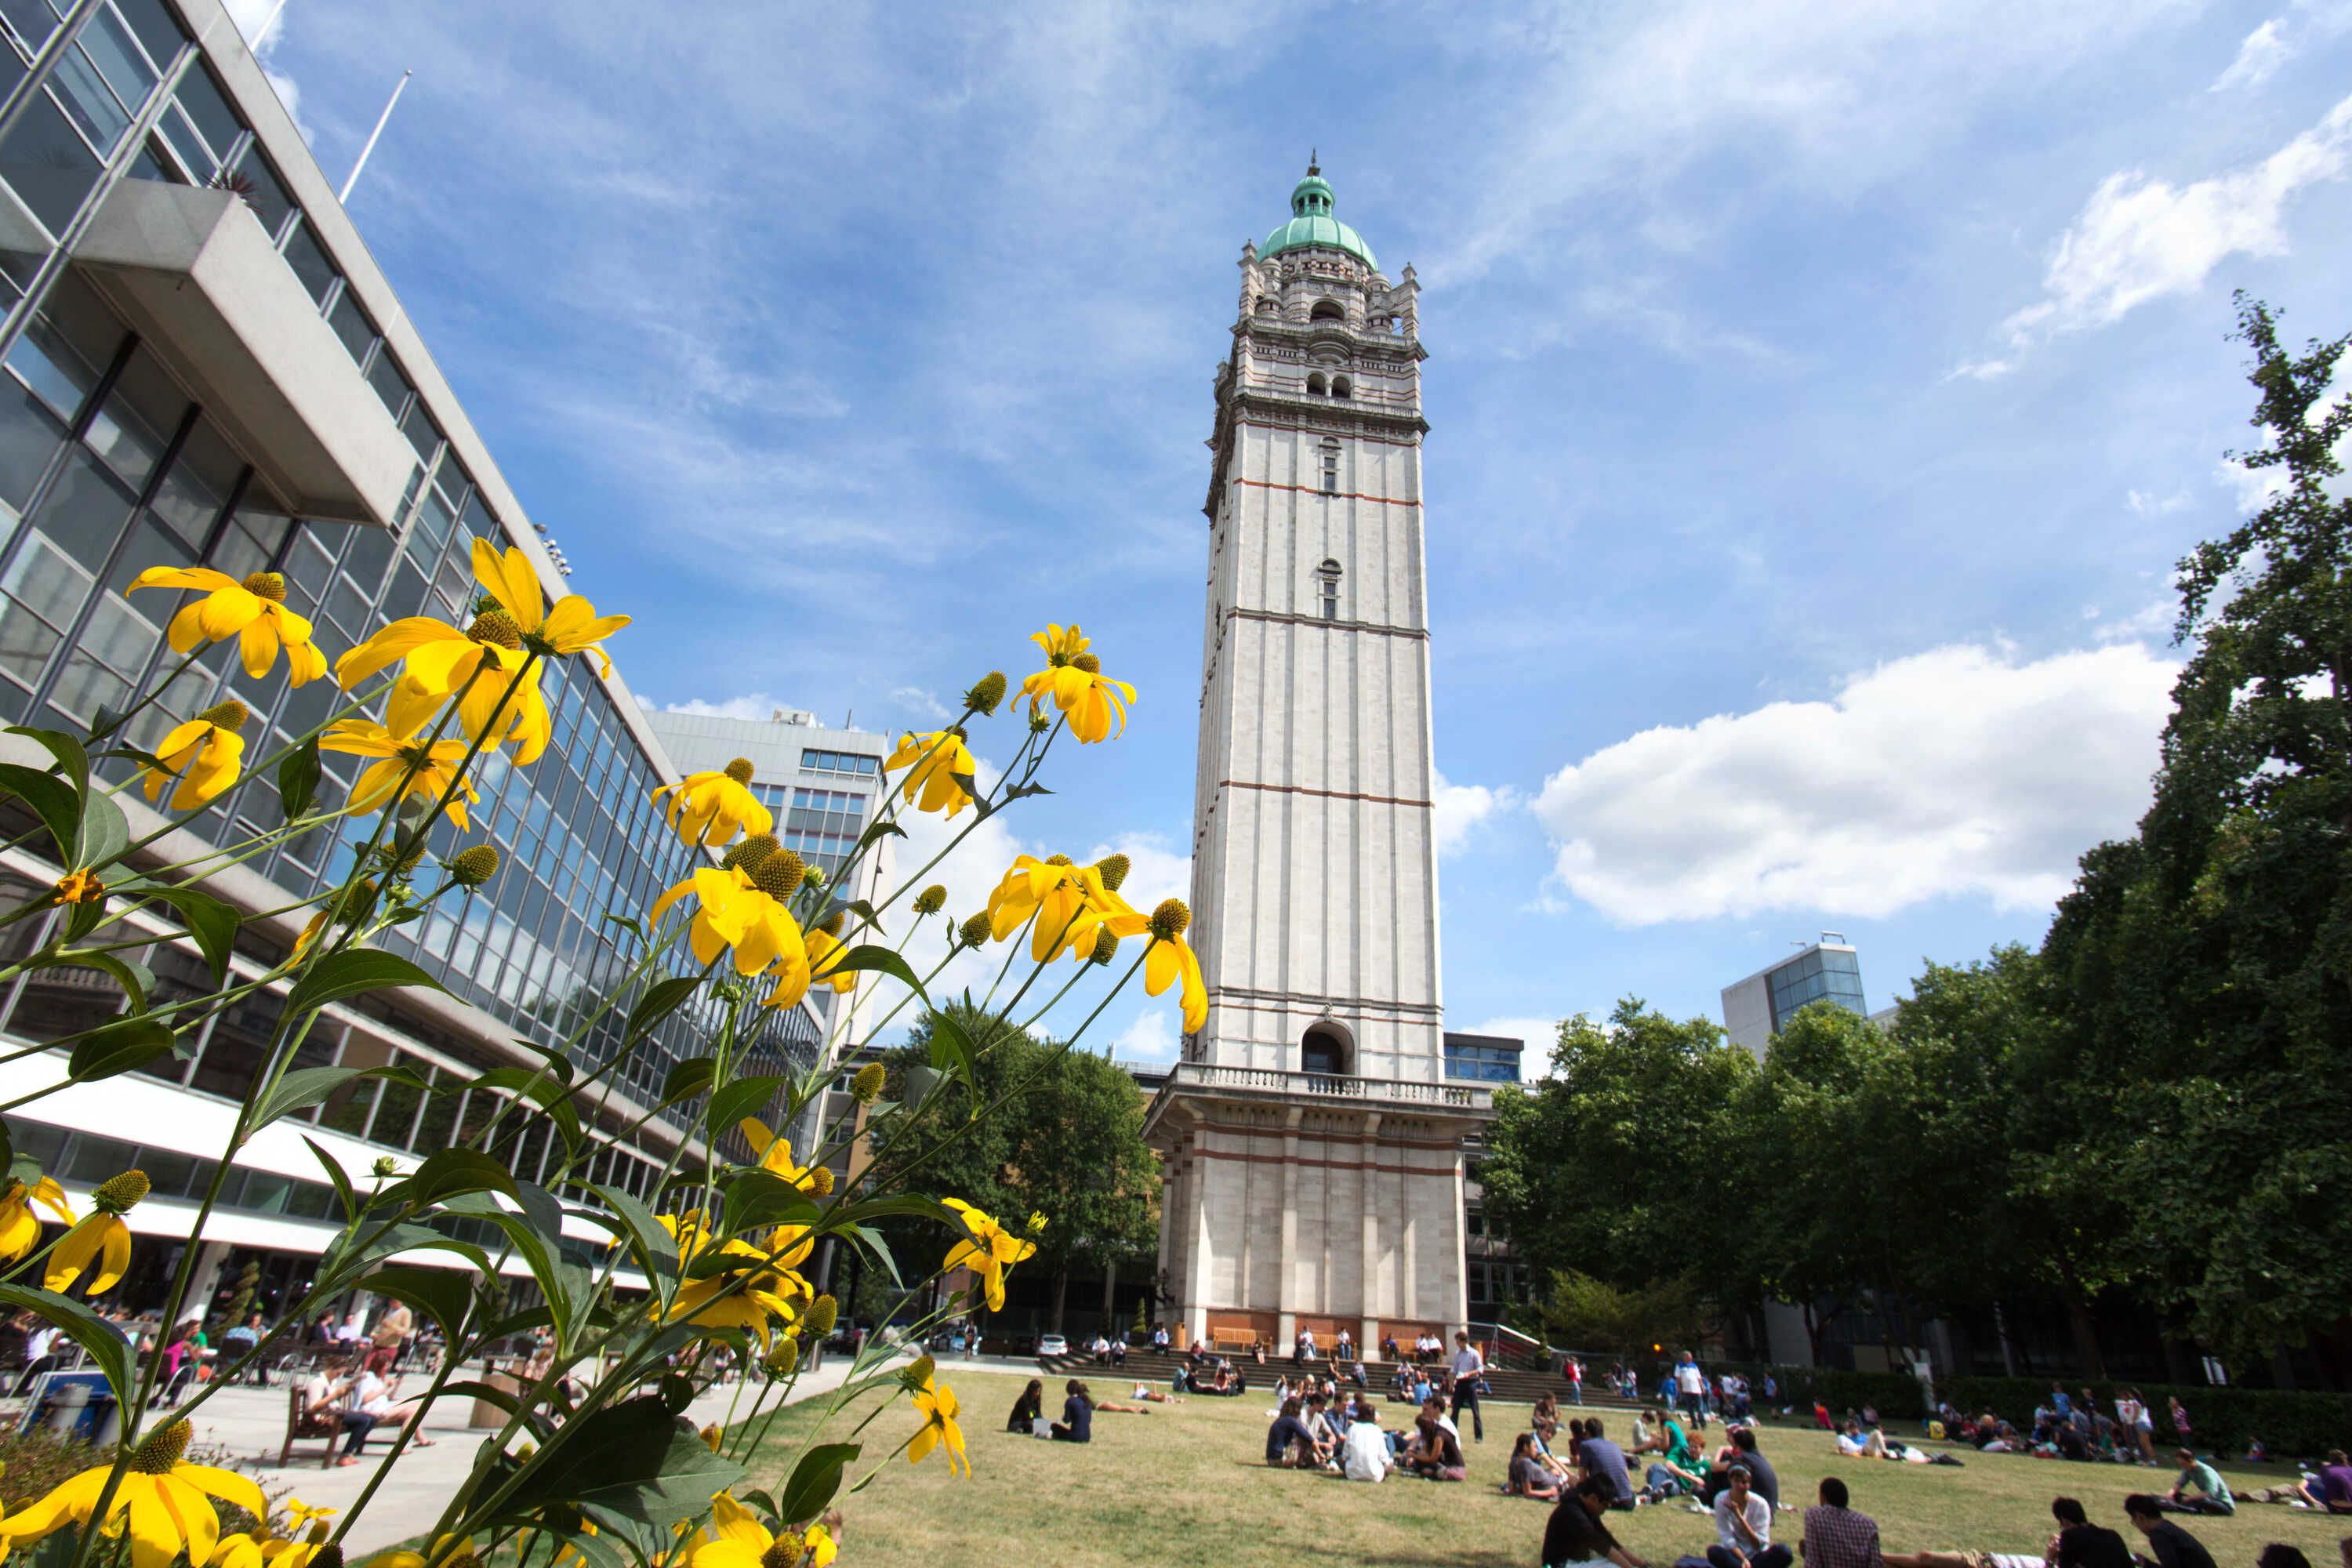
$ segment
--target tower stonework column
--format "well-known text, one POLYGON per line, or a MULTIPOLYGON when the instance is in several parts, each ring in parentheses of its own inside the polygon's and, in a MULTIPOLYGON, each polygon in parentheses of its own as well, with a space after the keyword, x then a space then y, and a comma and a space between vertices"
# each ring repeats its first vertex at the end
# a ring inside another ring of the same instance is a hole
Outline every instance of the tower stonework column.
POLYGON ((1151 1107, 1147 1130, 1171 1164, 1160 1260, 1171 1315, 1191 1335, 1216 1342, 1315 1331, 1321 1345, 1345 1326, 1361 1347, 1460 1325, 1466 1314, 1462 1145, 1492 1115, 1488 1090, 1444 1076, 1423 525, 1418 287, 1409 265, 1392 284, 1354 229, 1334 218, 1332 190, 1313 166, 1292 193, 1292 218, 1244 253, 1232 353, 1216 373, 1192 882, 1193 939, 1208 988, 1209 1014, 1151 1107))

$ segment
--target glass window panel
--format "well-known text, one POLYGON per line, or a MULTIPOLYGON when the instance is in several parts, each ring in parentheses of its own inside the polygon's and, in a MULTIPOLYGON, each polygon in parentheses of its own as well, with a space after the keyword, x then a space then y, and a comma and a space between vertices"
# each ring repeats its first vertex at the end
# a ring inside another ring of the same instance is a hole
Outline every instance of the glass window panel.
POLYGON ((297 228, 285 246, 283 255, 311 297, 323 305, 329 291, 340 275, 332 261, 306 227, 297 228))
POLYGON ((175 91, 175 101, 207 144, 215 166, 224 160, 243 130, 242 123, 207 69, 200 66, 188 70, 175 91))
POLYGON ((402 423, 402 430, 422 460, 428 463, 433 460, 440 442, 440 434, 420 400, 413 405, 402 423))
POLYGON ((190 1085, 203 1091, 236 1099, 244 1095, 265 1066, 271 1034, 282 1007, 282 999, 268 991, 254 992, 217 1015, 209 1044, 194 1065, 190 1085))
POLYGON ((348 289, 337 300, 329 316, 330 322, 355 363, 363 361, 369 349, 377 339, 377 333, 353 292, 348 289))
MULTIPOLYGON (((33 972, 9 1021, 10 1032, 33 1042, 52 1040, 95 1026, 121 1011, 127 997, 116 982, 100 971, 72 967, 54 967, 33 972)), ((119 1164, 98 1178, 102 1180, 126 1167, 119 1164)))
POLYGON ((293 521, 282 512, 257 500, 250 486, 246 499, 238 507, 235 519, 215 547, 212 563, 225 574, 239 577, 267 567, 278 556, 293 521))
POLYGON ((388 349, 380 352, 367 372, 369 382, 387 409, 398 419, 406 412, 411 389, 393 355, 388 349))
POLYGON ((158 70, 170 65, 185 36, 160 0, 114 0, 117 6, 145 49, 149 60, 158 70))
POLYGON ((0 17, 4 17, 21 41, 28 54, 37 53, 57 25, 58 17, 43 0, 0 0, 0 17))
POLYGON ((131 121, 129 115, 79 44, 59 58, 52 80, 52 87, 74 121, 102 153, 110 153, 131 121))
MULTIPOLYGON (((0 498, 20 512, 64 441, 65 427, 41 401, 20 385, 0 384, 0 498)), ((21 340, 12 359, 24 357, 31 348, 30 340, 21 340)))
POLYGON ((78 40, 122 105, 134 110, 142 104, 157 76, 131 31, 110 6, 101 6, 80 34, 78 40))
MULTIPOLYGON (((61 416, 70 422, 120 351, 128 333, 121 322, 82 279, 69 273, 57 279, 26 334, 38 342, 43 354, 75 390, 52 399, 61 416)), ((12 353, 10 364, 25 371, 12 353)))
POLYGON ((243 465, 208 420, 200 420, 191 432, 151 502, 151 509, 190 545, 200 549, 230 493, 243 465))
POLYGON ((352 529, 351 541, 342 562, 342 569, 372 601, 382 583, 385 568, 393 555, 394 540, 389 531, 365 526, 352 529))
POLYGON ((257 146, 250 146, 236 163, 235 174, 242 183, 236 185, 265 229, 273 238, 281 233, 295 207, 281 181, 257 146))
POLYGON ((83 448, 69 451, 64 467, 51 489, 37 521, 40 529, 95 574, 102 567, 129 518, 133 493, 83 448))
POLYGON ((189 401, 151 355, 143 350, 134 353, 99 412, 93 416, 85 439, 134 490, 142 488, 187 412, 189 401))
POLYGON ((0 145, 0 175, 54 236, 62 232, 94 184, 101 164, 47 94, 37 94, 27 103, 19 122, 0 145))
POLYGON ((326 589, 332 575, 333 545, 321 538, 314 529, 302 529, 296 536, 286 555, 285 571, 290 585, 303 588, 309 601, 314 604, 326 589))
MULTIPOLYGON (((29 689, 37 683, 60 637, 59 632, 14 597, 0 596, 0 673, 5 673, 29 689)), ((29 542, 25 554, 31 555, 42 542, 29 542)))

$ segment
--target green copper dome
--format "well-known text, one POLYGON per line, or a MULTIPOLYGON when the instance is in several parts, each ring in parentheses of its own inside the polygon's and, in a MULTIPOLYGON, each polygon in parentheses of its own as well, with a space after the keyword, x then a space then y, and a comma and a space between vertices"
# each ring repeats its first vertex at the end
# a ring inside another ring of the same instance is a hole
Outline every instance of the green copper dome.
POLYGON ((1307 174, 1294 189, 1291 198, 1292 218, 1270 233, 1258 253, 1266 258, 1286 251, 1309 247, 1338 248, 1360 259, 1368 268, 1377 271, 1378 265, 1371 251, 1353 228, 1332 216, 1334 199, 1331 186, 1320 176, 1319 168, 1311 163, 1307 174))

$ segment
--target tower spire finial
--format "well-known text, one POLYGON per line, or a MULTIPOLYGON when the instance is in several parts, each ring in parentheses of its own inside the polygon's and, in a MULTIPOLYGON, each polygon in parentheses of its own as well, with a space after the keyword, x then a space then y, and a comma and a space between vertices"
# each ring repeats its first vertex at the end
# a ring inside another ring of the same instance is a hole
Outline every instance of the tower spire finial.
POLYGON ((1316 149, 1311 148, 1309 164, 1307 172, 1311 176, 1319 174, 1319 162, 1316 149))

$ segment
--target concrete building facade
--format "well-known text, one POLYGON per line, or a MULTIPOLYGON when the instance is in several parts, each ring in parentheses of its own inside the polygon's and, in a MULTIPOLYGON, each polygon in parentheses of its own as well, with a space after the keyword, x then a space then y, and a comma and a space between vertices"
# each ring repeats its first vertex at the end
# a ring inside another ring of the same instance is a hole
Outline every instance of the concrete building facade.
POLYGON ((1441 994, 1423 522, 1417 286, 1410 265, 1392 284, 1355 230, 1334 217, 1332 189, 1312 167, 1292 194, 1292 218, 1244 254, 1231 355, 1217 370, 1192 902, 1210 1011, 1150 1110, 1148 1131, 1164 1155, 1160 1289, 1191 1333, 1289 1340, 1300 1328, 1349 1329, 1364 1345, 1465 1320, 1465 1139, 1491 1114, 1491 1090, 1446 1074, 1441 994))
POLYGON ((1867 1016, 1856 950, 1844 942, 1841 933, 1824 932, 1821 941, 1723 989, 1721 995, 1725 1029, 1731 1039, 1761 1059, 1770 1040, 1801 1008, 1817 1001, 1829 1001, 1861 1016, 1867 1016))

